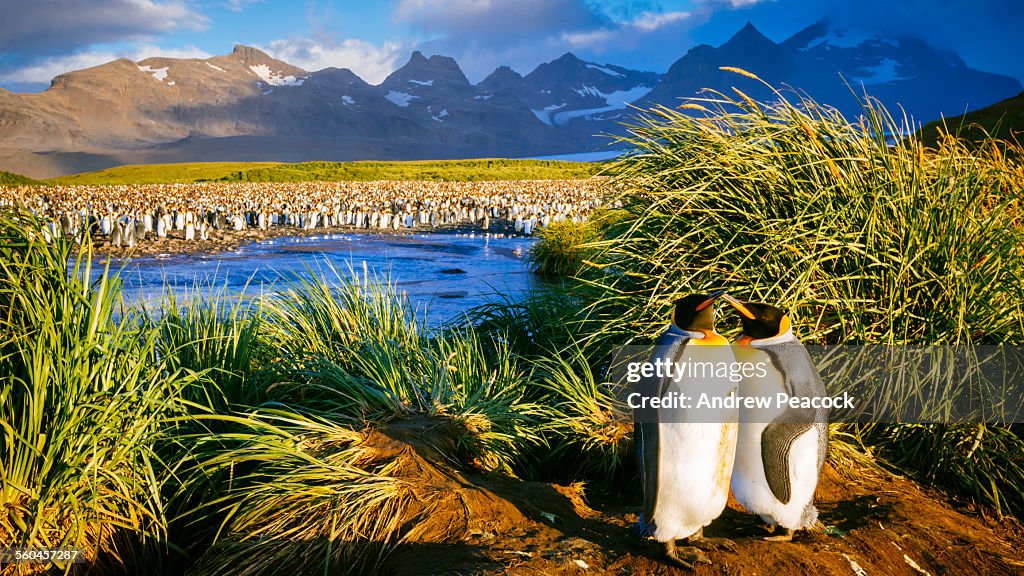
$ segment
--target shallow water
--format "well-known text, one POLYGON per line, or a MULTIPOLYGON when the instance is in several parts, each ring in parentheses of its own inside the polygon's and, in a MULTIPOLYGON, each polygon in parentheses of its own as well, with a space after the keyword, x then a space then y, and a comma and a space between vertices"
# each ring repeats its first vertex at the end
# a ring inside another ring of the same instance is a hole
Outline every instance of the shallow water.
POLYGON ((296 275, 306 275, 310 269, 332 279, 334 275, 325 265, 329 262, 341 273, 362 275, 364 268, 382 279, 389 275, 394 285, 406 293, 421 311, 426 307, 429 321, 433 324, 459 318, 463 312, 488 300, 497 292, 515 295, 528 290, 537 280, 529 270, 526 254, 535 239, 439 234, 398 236, 359 234, 330 234, 319 236, 275 238, 242 246, 236 250, 215 254, 141 256, 128 260, 112 260, 111 269, 121 268, 125 296, 132 303, 157 301, 167 287, 179 295, 194 293, 197 285, 203 294, 225 289, 232 294, 257 295, 294 282, 296 275))

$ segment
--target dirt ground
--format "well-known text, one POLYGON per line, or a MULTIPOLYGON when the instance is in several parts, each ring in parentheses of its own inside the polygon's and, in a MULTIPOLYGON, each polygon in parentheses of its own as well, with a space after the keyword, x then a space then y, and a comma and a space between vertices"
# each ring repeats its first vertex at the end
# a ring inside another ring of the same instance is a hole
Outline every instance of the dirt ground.
POLYGON ((430 434, 387 434, 395 443, 384 452, 410 454, 413 447, 418 465, 404 467, 409 475, 417 478, 418 501, 433 503, 425 508, 427 514, 390 553, 380 572, 394 576, 429 574, 468 575, 545 575, 708 574, 778 576, 812 574, 843 575, 1024 575, 1024 530, 1015 520, 988 518, 972 507, 954 504, 939 493, 874 468, 826 467, 816 495, 823 530, 798 534, 792 543, 767 542, 760 539, 768 534, 760 521, 731 500, 726 512, 704 531, 706 536, 730 537, 737 545, 735 552, 723 549, 707 552, 713 564, 699 564, 691 573, 665 564, 660 545, 631 536, 629 529, 639 513, 640 494, 585 494, 582 485, 562 486, 456 472, 436 457, 437 442, 429 441, 430 449, 415 448, 430 434))

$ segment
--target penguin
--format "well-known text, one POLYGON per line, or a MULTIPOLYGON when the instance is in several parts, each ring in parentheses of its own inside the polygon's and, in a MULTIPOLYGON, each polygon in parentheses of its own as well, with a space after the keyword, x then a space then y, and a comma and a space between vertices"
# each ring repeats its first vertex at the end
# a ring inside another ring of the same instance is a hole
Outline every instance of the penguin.
POLYGON ((113 226, 111 230, 110 237, 110 243, 115 247, 120 248, 122 244, 123 228, 123 224, 119 221, 114 221, 113 226))
POLYGON ((731 486, 736 499, 749 511, 760 516, 770 527, 781 526, 786 532, 765 539, 775 541, 791 541, 795 530, 810 529, 817 523, 818 512, 812 501, 828 451, 828 409, 800 409, 776 404, 777 393, 783 392, 792 397, 824 397, 826 389, 818 371, 804 345, 793 335, 790 317, 780 308, 764 303, 743 302, 725 294, 724 299, 742 314, 742 336, 732 345, 737 361, 765 367, 740 382, 740 395, 774 398, 769 408, 743 408, 740 414, 740 431, 731 486))
MULTIPOLYGON (((731 540, 704 538, 703 529, 722 513, 726 505, 738 433, 738 409, 732 408, 710 411, 705 407, 699 411, 691 406, 666 408, 642 408, 634 410, 634 437, 643 492, 643 512, 638 523, 639 533, 663 543, 668 561, 680 567, 692 569, 694 562, 711 563, 699 546, 735 548, 731 540), (676 540, 685 538, 690 546, 677 549, 676 540)), ((671 325, 656 341, 651 361, 655 366, 670 362, 680 367, 685 362, 724 362, 731 366, 734 359, 728 341, 714 330, 714 302, 723 292, 710 295, 693 294, 676 302, 671 325)), ((737 384, 725 376, 666 373, 639 380, 636 391, 644 398, 667 397, 671 391, 696 398, 702 393, 724 397, 737 392, 737 384)))
POLYGON ((133 249, 137 244, 135 223, 133 219, 129 218, 123 225, 123 241, 126 246, 133 249))
POLYGON ((135 236, 137 241, 141 242, 146 240, 147 232, 146 226, 144 218, 137 218, 135 221, 135 236))

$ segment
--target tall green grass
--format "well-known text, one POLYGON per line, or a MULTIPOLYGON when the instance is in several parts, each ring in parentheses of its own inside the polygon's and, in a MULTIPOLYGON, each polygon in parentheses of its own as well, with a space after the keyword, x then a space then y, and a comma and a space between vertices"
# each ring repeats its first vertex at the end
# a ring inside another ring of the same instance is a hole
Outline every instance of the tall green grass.
POLYGON ((721 96, 695 104, 703 114, 695 116, 665 108, 655 109, 631 130, 630 144, 636 152, 614 166, 619 184, 628 189, 620 200, 629 218, 611 227, 596 247, 600 250, 599 264, 608 273, 595 281, 610 299, 617 295, 625 318, 609 328, 627 337, 637 332, 649 333, 662 323, 670 302, 683 293, 724 287, 753 300, 773 302, 790 311, 804 341, 824 343, 998 343, 1020 341, 1024 330, 1020 211, 1021 169, 992 146, 975 152, 949 140, 938 150, 924 150, 912 136, 890 145, 887 136, 912 133, 906 120, 896 120, 870 99, 864 102, 864 119, 852 123, 836 111, 807 100, 763 105, 738 97, 721 96))
POLYGON ((180 390, 192 380, 161 361, 155 350, 156 331, 140 328, 130 314, 116 323, 113 318, 122 311, 118 283, 104 272, 96 283, 89 282, 92 261, 88 251, 66 240, 44 243, 35 219, 17 215, 0 220, 0 425, 0 542, 14 546, 81 547, 102 567, 111 571, 128 564, 147 542, 163 540, 165 531, 162 466, 155 444, 165 419, 181 412, 180 390))
POLYGON ((264 318, 259 307, 261 302, 248 300, 244 295, 230 296, 225 288, 216 288, 204 294, 204 286, 196 286, 191 293, 181 298, 168 289, 157 310, 144 310, 145 324, 155 330, 156 352, 169 368, 204 375, 202 382, 187 389, 185 396, 188 400, 215 410, 223 410, 235 405, 257 405, 264 400, 264 391, 258 379, 260 368, 268 360, 262 356, 263 348, 260 341, 264 318))
POLYGON ((534 271, 544 276, 561 277, 578 275, 588 263, 589 253, 587 246, 599 238, 599 232, 594 222, 590 221, 578 223, 567 220, 560 222, 556 222, 545 228, 540 229, 538 233, 540 240, 530 248, 529 255, 534 271))

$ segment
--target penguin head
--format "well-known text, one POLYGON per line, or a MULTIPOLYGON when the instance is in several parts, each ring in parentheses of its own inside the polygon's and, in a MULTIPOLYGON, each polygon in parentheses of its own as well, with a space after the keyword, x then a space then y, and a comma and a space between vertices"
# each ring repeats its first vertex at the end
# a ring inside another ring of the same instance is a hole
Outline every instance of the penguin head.
POLYGON ((675 301, 672 321, 678 328, 690 331, 714 331, 714 301, 725 294, 723 290, 710 294, 692 294, 675 301))
POLYGON ((784 310, 770 304, 753 302, 743 302, 728 295, 722 295, 724 299, 737 310, 741 313, 742 317, 743 334, 755 340, 781 336, 790 330, 791 322, 784 310))

